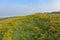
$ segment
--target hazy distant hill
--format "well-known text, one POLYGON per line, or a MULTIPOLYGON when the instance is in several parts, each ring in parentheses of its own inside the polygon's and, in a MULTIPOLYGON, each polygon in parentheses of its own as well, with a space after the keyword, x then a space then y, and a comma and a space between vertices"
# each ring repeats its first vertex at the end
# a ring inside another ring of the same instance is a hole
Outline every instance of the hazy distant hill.
POLYGON ((0 40, 60 40, 60 14, 31 14, 33 15, 22 16, 14 17, 2 19, 0 21, 0 40))

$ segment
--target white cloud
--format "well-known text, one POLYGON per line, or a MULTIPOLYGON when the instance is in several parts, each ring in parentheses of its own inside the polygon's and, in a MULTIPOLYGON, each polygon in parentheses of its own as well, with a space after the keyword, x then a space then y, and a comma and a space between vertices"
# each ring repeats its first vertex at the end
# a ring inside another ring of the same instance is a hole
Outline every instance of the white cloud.
MULTIPOLYGON (((59 11, 60 9, 60 0, 49 0, 53 2, 52 3, 48 3, 47 5, 47 3, 40 6, 39 4, 37 7, 37 11, 41 11, 41 9, 43 13, 44 11, 48 12, 55 11, 59 11)), ((44 0, 42 0, 43 3, 44 0)), ((41 1, 41 0, 40 0, 40 1, 41 1)))

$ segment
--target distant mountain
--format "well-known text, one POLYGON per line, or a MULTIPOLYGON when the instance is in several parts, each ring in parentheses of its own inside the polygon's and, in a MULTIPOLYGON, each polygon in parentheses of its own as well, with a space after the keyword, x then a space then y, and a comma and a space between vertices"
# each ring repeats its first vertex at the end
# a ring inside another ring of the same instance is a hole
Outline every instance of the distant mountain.
POLYGON ((50 12, 53 14, 60 14, 60 11, 56 12, 50 12))
POLYGON ((39 14, 35 14, 24 16, 11 17, 0 19, 0 40, 60 40, 60 14, 53 14, 55 15, 51 14, 45 14, 37 13, 39 14))

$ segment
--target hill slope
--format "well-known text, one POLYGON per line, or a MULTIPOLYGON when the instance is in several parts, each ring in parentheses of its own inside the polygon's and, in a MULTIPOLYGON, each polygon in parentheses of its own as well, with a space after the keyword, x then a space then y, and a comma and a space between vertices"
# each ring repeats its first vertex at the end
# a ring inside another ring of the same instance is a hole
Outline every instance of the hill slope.
POLYGON ((34 15, 22 16, 18 17, 8 18, 1 20, 0 21, 0 40, 60 40, 60 14, 32 14, 34 15))

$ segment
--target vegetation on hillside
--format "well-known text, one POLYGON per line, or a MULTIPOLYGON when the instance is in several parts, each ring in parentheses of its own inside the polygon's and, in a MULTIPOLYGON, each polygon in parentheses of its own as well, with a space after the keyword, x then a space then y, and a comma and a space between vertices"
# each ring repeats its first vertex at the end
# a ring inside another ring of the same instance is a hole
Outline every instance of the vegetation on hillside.
POLYGON ((0 40, 60 40, 60 14, 32 14, 34 15, 23 16, 13 18, 15 17, 12 18, 9 18, 1 20, 0 23, 0 40))

